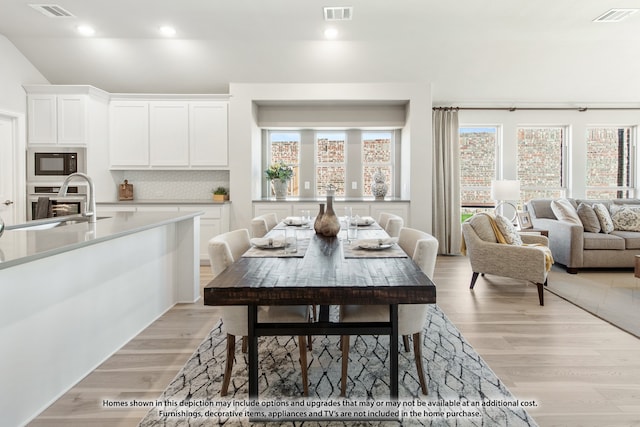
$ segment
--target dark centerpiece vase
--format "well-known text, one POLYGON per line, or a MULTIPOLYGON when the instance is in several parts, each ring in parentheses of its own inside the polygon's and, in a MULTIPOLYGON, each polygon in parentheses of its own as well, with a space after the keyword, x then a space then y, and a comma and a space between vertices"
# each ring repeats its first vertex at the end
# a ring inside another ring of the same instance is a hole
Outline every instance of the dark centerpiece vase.
POLYGON ((340 230, 340 222, 333 209, 334 190, 327 190, 327 207, 326 211, 322 217, 320 224, 320 234, 327 237, 333 237, 337 236, 340 230))
POLYGON ((314 229, 317 235, 318 234, 322 234, 320 226, 321 224, 322 219, 324 215, 325 204, 320 202, 319 207, 319 212, 317 216, 316 217, 314 224, 314 229))

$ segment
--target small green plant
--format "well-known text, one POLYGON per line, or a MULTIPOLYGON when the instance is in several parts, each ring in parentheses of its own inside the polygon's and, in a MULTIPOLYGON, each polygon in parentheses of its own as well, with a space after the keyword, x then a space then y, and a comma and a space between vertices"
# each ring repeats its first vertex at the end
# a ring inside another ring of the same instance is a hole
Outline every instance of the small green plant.
POLYGON ((215 195, 228 195, 228 192, 226 188, 222 186, 220 186, 212 190, 213 194, 215 195))

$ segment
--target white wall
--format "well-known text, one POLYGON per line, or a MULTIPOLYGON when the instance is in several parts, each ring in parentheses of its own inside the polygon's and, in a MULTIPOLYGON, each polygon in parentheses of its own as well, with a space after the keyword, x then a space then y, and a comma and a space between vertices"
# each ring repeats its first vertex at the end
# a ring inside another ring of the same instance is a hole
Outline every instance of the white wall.
POLYGON ((411 188, 403 189, 403 197, 411 200, 410 221, 412 226, 429 232, 431 228, 431 195, 432 178, 431 174, 432 152, 431 89, 429 84, 247 84, 231 83, 229 136, 230 142, 230 179, 233 198, 231 228, 249 227, 252 210, 252 200, 260 199, 262 174, 261 165, 261 134, 257 125, 257 101, 274 101, 278 102, 311 100, 318 101, 408 101, 407 123, 403 132, 403 154, 409 157, 402 160, 403 170, 403 177, 409 175, 411 182, 411 188))
POLYGON ((0 34, 0 110, 26 114, 26 95, 22 85, 25 84, 46 84, 50 83, 44 77, 24 56, 6 37, 0 34))

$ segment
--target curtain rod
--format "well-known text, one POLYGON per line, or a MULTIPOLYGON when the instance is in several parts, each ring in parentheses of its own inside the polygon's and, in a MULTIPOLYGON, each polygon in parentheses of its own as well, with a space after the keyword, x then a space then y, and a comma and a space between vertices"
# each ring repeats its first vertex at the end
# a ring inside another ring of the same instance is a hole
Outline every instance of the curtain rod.
POLYGON ((528 111, 533 111, 574 110, 580 112, 585 112, 589 110, 640 110, 640 107, 433 107, 433 111, 470 110, 483 110, 506 111, 514 112, 519 110, 528 111))

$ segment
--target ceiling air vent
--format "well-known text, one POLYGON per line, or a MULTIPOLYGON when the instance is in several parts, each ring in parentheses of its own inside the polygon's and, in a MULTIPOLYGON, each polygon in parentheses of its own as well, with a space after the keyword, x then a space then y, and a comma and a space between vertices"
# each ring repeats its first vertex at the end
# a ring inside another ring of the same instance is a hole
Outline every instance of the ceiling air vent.
POLYGON ((59 18, 74 17, 74 15, 69 12, 62 7, 58 5, 50 4, 29 4, 29 6, 40 12, 46 16, 52 18, 59 18))
POLYGON ((353 11, 353 7, 324 7, 324 19, 327 21, 335 21, 352 20, 353 11))
POLYGON ((611 9, 601 15, 593 20, 593 22, 619 22, 638 11, 638 9, 623 9, 617 8, 619 9, 611 9))

